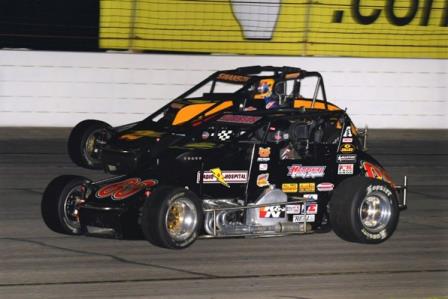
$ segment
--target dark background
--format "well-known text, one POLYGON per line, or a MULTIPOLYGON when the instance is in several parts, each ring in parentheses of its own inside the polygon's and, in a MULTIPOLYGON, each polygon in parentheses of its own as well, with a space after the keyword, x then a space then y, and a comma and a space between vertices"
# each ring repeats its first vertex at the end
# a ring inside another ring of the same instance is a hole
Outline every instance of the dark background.
POLYGON ((74 1, 58 0, 0 0, 0 48, 26 48, 40 50, 53 50, 98 51, 99 23, 99 0, 78 0, 74 1))

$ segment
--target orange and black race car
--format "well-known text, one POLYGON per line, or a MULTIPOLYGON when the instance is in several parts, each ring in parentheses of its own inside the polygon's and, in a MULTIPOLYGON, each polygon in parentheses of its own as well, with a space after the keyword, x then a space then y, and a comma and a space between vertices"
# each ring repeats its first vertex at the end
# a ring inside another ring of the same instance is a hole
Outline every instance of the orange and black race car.
POLYGON ((365 151, 365 135, 361 134, 344 110, 327 101, 323 79, 319 73, 291 67, 252 66, 217 72, 140 122, 114 128, 103 122, 95 120, 84 120, 73 129, 68 141, 69 155, 78 166, 103 170, 117 176, 96 182, 83 177, 66 175, 55 178, 45 190, 42 201, 42 217, 50 229, 64 234, 107 234, 121 238, 143 236, 152 244, 167 248, 184 248, 192 244, 198 237, 207 238, 253 236, 274 236, 328 231, 333 229, 343 240, 366 243, 379 243, 391 236, 397 226, 400 210, 406 208, 406 179, 403 186, 397 186, 380 163, 365 151))

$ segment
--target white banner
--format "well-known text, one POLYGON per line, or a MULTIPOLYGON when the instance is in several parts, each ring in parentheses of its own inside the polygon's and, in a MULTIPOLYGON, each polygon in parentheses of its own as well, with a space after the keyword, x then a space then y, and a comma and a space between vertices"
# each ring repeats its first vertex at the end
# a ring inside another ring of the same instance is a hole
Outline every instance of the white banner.
POLYGON ((448 128, 448 60, 414 59, 325 58, 297 57, 179 55, 112 53, 89 53, 18 51, 2 50, 0 54, 0 126, 72 126, 84 119, 101 119, 115 126, 142 119, 215 71, 251 65, 288 65, 321 72, 324 77, 328 99, 342 108, 346 108, 358 127, 366 125, 372 128, 448 128))

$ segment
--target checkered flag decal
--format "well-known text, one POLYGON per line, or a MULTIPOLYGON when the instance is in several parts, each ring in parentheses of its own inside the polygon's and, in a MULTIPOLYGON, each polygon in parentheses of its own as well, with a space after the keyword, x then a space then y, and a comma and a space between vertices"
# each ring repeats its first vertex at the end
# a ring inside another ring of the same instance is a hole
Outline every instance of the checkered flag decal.
POLYGON ((230 139, 233 132, 232 130, 221 130, 217 135, 219 140, 224 141, 230 139))

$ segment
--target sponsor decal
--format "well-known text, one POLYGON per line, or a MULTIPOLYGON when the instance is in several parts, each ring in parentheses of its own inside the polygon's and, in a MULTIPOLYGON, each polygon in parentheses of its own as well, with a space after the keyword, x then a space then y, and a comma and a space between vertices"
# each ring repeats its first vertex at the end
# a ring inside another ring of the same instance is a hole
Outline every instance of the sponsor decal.
POLYGON ((338 175, 349 175, 353 174, 354 170, 354 165, 352 164, 339 164, 338 167, 338 175))
POLYGON ((369 232, 365 229, 364 228, 361 230, 364 235, 370 239, 385 239, 387 237, 387 233, 386 229, 384 229, 378 233, 373 234, 369 232))
MULTIPOLYGON (((208 171, 204 171, 203 178, 203 184, 221 184, 229 188, 230 188, 229 184, 240 184, 247 183, 248 175, 247 171, 237 170, 227 170, 223 171, 219 168, 215 168, 208 171)), ((197 173, 197 183, 200 183, 200 178, 201 174, 199 170, 197 173)))
POLYGON ((338 154, 337 157, 337 163, 356 163, 357 159, 357 155, 355 154, 338 154))
POLYGON ((317 201, 318 199, 318 195, 316 194, 305 194, 303 195, 304 199, 306 199, 308 201, 317 201))
POLYGON ((318 208, 318 204, 316 203, 311 203, 307 205, 307 214, 309 214, 313 215, 317 214, 318 208))
POLYGON ((346 137, 342 139, 342 142, 345 143, 352 143, 353 142, 353 138, 348 138, 346 137))
POLYGON ((315 183, 300 183, 299 186, 299 191, 300 193, 315 192, 315 183))
POLYGON ((268 164, 266 163, 260 163, 259 166, 259 171, 267 171, 268 169, 268 164))
MULTIPOLYGON (((305 213, 305 205, 301 204, 296 204, 292 205, 286 205, 286 214, 295 214, 304 215, 305 213)), ((309 203, 311 204, 307 204, 307 210, 306 214, 314 215, 317 214, 318 210, 318 204, 316 203, 309 203)))
POLYGON ((287 205, 286 208, 286 214, 301 214, 302 212, 302 205, 300 204, 297 204, 293 205, 287 205))
POLYGON ((282 191, 286 193, 294 193, 298 192, 298 184, 296 183, 283 183, 282 186, 282 191))
POLYGON ((270 207, 265 207, 259 208, 259 217, 262 218, 284 218, 285 216, 285 207, 277 206, 268 206, 270 207))
POLYGON ((323 177, 324 175, 326 166, 304 166, 300 164, 294 164, 290 166, 288 166, 288 171, 287 176, 289 176, 293 178, 310 178, 323 177))
POLYGON ((217 77, 218 80, 236 82, 247 82, 250 78, 245 76, 237 75, 232 74, 220 73, 217 77))
POLYGON ((328 192, 333 190, 334 188, 334 184, 333 184, 329 182, 324 182, 317 185, 317 190, 320 192, 328 192))
POLYGON ((293 215, 293 223, 298 223, 305 222, 306 219, 306 222, 314 222, 315 220, 315 215, 293 215))
POLYGON ((118 138, 121 139, 130 141, 139 139, 143 137, 149 137, 156 138, 160 137, 165 133, 148 130, 138 130, 125 134, 122 135, 118 138))
POLYGON ((226 182, 223 174, 220 168, 214 168, 209 170, 211 171, 211 172, 214 177, 217 181, 223 185, 228 188, 230 188, 229 184, 226 182))
POLYGON ((252 124, 256 122, 260 119, 263 118, 258 116, 238 115, 228 114, 223 116, 216 121, 221 122, 234 123, 243 124, 252 124))
POLYGON ((363 168, 365 172, 365 176, 368 177, 375 179, 382 180, 389 183, 393 186, 394 186, 394 184, 391 178, 386 171, 382 168, 369 162, 365 161, 363 162, 362 163, 362 168, 363 168))
POLYGON ((257 178, 257 186, 260 187, 265 187, 270 185, 269 180, 269 173, 262 173, 264 174, 259 174, 257 178))
POLYGON ((345 129, 343 136, 344 137, 352 137, 353 135, 352 136, 351 126, 347 126, 345 129))
POLYGON ((375 191, 381 191, 388 195, 389 197, 392 196, 392 192, 386 187, 381 185, 369 185, 366 190, 367 192, 367 194, 369 194, 375 191))
POLYGON ((140 191, 144 189, 148 189, 158 184, 158 180, 152 179, 143 180, 143 181, 139 178, 130 178, 123 181, 111 184, 104 186, 97 191, 95 196, 100 199, 110 197, 114 200, 122 200, 130 197, 134 195, 140 191))
POLYGON ((217 134, 217 138, 221 141, 225 141, 230 139, 231 138, 233 134, 233 130, 220 130, 217 134))
POLYGON ((261 162, 265 162, 270 160, 271 148, 269 147, 260 147, 258 153, 258 157, 257 161, 261 162))
POLYGON ((340 151, 342 153, 353 153, 354 151, 354 146, 351 144, 342 144, 340 151))

